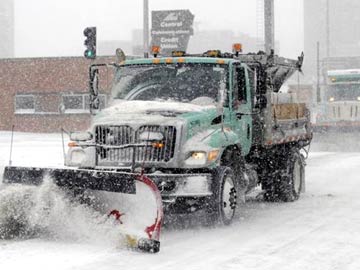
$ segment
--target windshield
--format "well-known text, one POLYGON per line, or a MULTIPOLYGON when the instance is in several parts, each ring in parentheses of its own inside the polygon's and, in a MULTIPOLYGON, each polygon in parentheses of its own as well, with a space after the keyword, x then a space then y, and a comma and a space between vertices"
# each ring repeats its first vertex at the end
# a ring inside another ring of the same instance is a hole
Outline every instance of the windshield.
POLYGON ((116 73, 115 82, 112 91, 112 97, 115 99, 136 100, 157 101, 171 101, 189 103, 189 102, 201 105, 215 104, 218 100, 220 90, 225 91, 226 87, 226 81, 227 67, 215 64, 187 64, 165 65, 137 65, 120 67, 116 73))
POLYGON ((328 101, 356 101, 360 99, 360 84, 339 84, 335 85, 331 85, 328 90, 326 96, 328 101))

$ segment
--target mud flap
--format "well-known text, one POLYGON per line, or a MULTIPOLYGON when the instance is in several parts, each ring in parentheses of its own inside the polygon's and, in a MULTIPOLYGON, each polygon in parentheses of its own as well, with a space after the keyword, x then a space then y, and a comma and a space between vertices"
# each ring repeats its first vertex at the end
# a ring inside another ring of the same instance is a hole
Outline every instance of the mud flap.
MULTIPOLYGON (((163 209, 161 195, 156 185, 151 179, 144 175, 110 171, 87 170, 81 169, 59 169, 5 166, 3 177, 3 183, 8 184, 16 184, 33 185, 38 186, 42 184, 46 176, 49 176, 56 185, 66 190, 82 190, 91 195, 88 197, 97 197, 97 200, 104 202, 102 203, 95 202, 95 204, 102 206, 101 212, 111 215, 115 214, 115 219, 119 219, 119 228, 122 227, 119 215, 117 209, 124 205, 118 199, 120 193, 130 197, 137 197, 132 195, 136 195, 148 197, 152 197, 151 201, 154 206, 151 211, 156 207, 156 213, 147 216, 144 222, 140 225, 142 232, 140 237, 134 236, 137 234, 125 234, 128 247, 138 249, 142 251, 154 253, 159 252, 160 248, 160 232, 163 219, 163 209)), ((144 198, 140 200, 140 205, 134 210, 138 215, 142 215, 141 211, 146 208, 147 200, 144 198)), ((129 212, 127 216, 132 215, 129 212)))

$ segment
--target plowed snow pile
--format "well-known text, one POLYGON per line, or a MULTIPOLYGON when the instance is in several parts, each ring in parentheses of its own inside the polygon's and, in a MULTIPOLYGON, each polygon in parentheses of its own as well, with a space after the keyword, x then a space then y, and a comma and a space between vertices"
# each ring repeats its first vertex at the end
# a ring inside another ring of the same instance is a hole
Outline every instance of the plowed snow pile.
POLYGON ((85 205, 70 200, 65 193, 58 188, 47 178, 40 187, 21 185, 2 186, 0 193, 0 238, 15 238, 42 237, 60 239, 69 239, 84 242, 94 242, 109 245, 117 245, 123 242, 119 227, 116 221, 105 216, 85 205))

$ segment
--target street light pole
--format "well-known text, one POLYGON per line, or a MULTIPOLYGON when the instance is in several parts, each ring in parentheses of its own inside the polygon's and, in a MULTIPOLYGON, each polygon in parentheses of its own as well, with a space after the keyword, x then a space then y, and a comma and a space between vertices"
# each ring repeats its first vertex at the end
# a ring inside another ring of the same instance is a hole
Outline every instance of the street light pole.
POLYGON ((149 7, 148 0, 143 0, 143 45, 144 57, 147 58, 148 58, 149 54, 149 7))
POLYGON ((276 49, 275 48, 274 35, 275 37, 274 28, 274 0, 264 0, 264 17, 265 47, 265 53, 270 54, 272 50, 276 49))

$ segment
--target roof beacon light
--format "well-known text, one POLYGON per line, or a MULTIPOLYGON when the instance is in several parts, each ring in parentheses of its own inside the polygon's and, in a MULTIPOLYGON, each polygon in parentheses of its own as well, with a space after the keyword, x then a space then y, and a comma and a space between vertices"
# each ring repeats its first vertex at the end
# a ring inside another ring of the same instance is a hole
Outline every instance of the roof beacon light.
POLYGON ((221 51, 219 50, 209 50, 204 54, 208 57, 220 57, 221 55, 221 51))
POLYGON ((242 53, 242 44, 240 43, 235 43, 234 45, 233 43, 233 47, 232 50, 233 48, 233 52, 237 57, 241 51, 242 53))
POLYGON ((154 45, 153 47, 152 45, 151 51, 154 57, 156 58, 159 53, 160 53, 160 46, 158 46, 154 45))
POLYGON ((185 56, 186 52, 184 51, 172 51, 172 56, 175 57, 181 57, 185 56))

